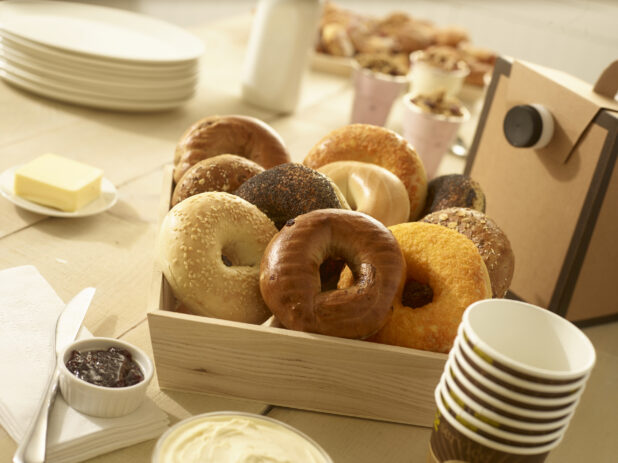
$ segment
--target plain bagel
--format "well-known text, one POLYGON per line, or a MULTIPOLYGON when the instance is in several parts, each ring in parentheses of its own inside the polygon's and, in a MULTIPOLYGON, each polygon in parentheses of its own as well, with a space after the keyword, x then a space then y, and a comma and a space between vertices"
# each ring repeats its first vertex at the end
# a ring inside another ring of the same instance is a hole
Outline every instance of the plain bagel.
POLYGON ((338 187, 345 197, 351 209, 370 215, 388 227, 400 223, 407 222, 410 214, 410 207, 409 198, 405 187, 399 178, 389 171, 375 164, 355 161, 339 161, 321 166, 318 171, 329 177, 338 187))
POLYGON ((229 116, 212 116, 201 119, 191 126, 181 137, 176 147, 174 159, 174 181, 178 182, 187 169, 201 160, 221 154, 235 154, 249 159, 267 169, 290 161, 289 153, 281 138, 270 126, 258 119, 249 116, 231 115, 229 116))

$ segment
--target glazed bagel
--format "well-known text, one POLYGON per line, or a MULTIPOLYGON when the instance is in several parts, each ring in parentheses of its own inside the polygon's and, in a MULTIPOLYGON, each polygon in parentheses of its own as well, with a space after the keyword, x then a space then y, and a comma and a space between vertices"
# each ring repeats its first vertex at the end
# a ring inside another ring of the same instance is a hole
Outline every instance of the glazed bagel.
POLYGON ((212 116, 201 119, 191 126, 181 137, 176 147, 174 159, 174 181, 178 182, 189 167, 204 159, 223 154, 235 154, 250 159, 266 169, 290 161, 290 156, 281 138, 270 126, 255 118, 247 116, 232 115, 230 116, 212 116))
POLYGON ((404 138, 392 131, 382 127, 364 124, 352 124, 335 130, 329 133, 313 147, 303 161, 306 166, 316 169, 332 162, 341 161, 358 161, 376 164, 388 170, 397 176, 403 183, 409 196, 410 208, 410 220, 415 220, 421 212, 424 205, 427 191, 427 180, 425 170, 421 160, 417 154, 404 138))
POLYGON ((421 220, 425 222, 441 225, 457 231, 471 240, 477 248, 487 268, 492 288, 492 295, 495 299, 504 297, 510 286, 514 271, 514 255, 509 241, 506 235, 494 221, 481 212, 473 209, 456 207, 438 211, 428 215, 421 220))
MULTIPOLYGON (((477 249, 471 241, 455 231, 437 225, 417 222, 396 225, 389 228, 398 242, 403 253, 406 264, 406 277, 402 281, 393 301, 393 313, 386 325, 370 339, 382 343, 437 352, 448 352, 452 346, 465 308, 475 301, 491 297, 491 287, 487 270, 477 249)), ((340 286, 348 286, 350 276, 344 272, 340 286)))
POLYGON ((224 154, 205 159, 197 163, 189 168, 178 182, 173 193, 171 204, 173 206, 185 199, 196 194, 209 191, 213 191, 232 192, 248 179, 255 175, 264 171, 263 167, 248 159, 235 155, 224 154))
POLYGON ((157 261, 174 294, 186 310, 194 314, 256 324, 264 322, 271 314, 261 298, 259 288, 259 267, 264 249, 276 232, 274 225, 258 208, 236 196, 223 192, 206 192, 189 197, 172 208, 163 220, 157 243, 157 261))
POLYGON ((399 178, 389 171, 375 164, 353 161, 338 161, 321 167, 317 170, 329 177, 338 187, 345 197, 351 209, 367 214, 378 220, 386 226, 407 222, 410 214, 409 198, 405 187, 399 178))
POLYGON ((427 192, 427 196, 422 216, 426 215, 433 212, 453 207, 461 207, 474 209, 485 213, 486 200, 485 202, 485 196, 479 184, 471 178, 461 174, 451 174, 437 177, 433 179, 428 183, 427 192))
POLYGON ((314 170, 297 163, 286 163, 267 170, 251 178, 241 185, 234 193, 242 198, 255 205, 273 221, 277 229, 281 229, 287 221, 297 216, 316 209, 335 208, 341 208, 350 209, 343 195, 335 184, 326 176, 314 170))
POLYGON ((313 211, 290 220, 268 245, 261 263, 260 274, 260 290, 267 305, 281 323, 290 329, 348 338, 366 338, 382 327, 391 313, 391 304, 403 274, 404 264, 401 252, 391 232, 378 221, 362 213, 347 210, 325 209, 313 211), (329 258, 343 258, 351 270, 354 280, 349 288, 323 291, 320 276, 320 265, 329 258))

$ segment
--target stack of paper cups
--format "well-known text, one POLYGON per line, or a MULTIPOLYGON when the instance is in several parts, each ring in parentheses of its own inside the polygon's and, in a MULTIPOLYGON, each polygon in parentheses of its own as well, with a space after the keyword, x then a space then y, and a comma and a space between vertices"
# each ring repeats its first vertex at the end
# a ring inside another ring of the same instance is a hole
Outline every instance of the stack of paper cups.
POLYGON ((570 322, 544 309, 525 303, 503 299, 490 299, 477 302, 467 308, 439 384, 435 391, 437 410, 430 445, 428 462, 444 462, 450 460, 485 462, 543 462, 550 451, 559 444, 574 413, 596 358, 594 348, 588 338, 570 322))

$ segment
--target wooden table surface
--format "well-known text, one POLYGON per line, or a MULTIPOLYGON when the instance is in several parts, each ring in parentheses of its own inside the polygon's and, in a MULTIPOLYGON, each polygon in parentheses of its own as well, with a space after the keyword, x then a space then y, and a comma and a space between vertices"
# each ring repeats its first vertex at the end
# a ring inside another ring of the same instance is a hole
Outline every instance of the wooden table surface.
MULTIPOLYGON (((152 353, 146 317, 148 297, 152 275, 154 242, 157 231, 157 212, 164 166, 172 161, 174 147, 180 135, 194 121, 212 114, 245 114, 260 118, 273 126, 282 136, 296 161, 301 161, 310 148, 327 132, 348 123, 352 94, 349 78, 312 71, 305 76, 299 108, 293 115, 284 116, 245 104, 240 98, 240 77, 249 27, 249 17, 241 17, 206 25, 192 30, 206 43, 206 52, 201 64, 201 80, 196 97, 182 108, 167 112, 140 114, 100 111, 65 104, 41 98, 0 82, 0 171, 29 160, 44 152, 55 152, 102 168, 119 190, 119 201, 111 210, 95 216, 78 219, 66 219, 41 216, 19 209, 4 199, 0 199, 0 269, 27 264, 35 265, 63 300, 67 301, 82 288, 95 285, 97 292, 85 321, 86 327, 95 335, 122 338, 152 353)), ((264 403, 164 390, 160 390, 155 377, 148 394, 170 417, 172 423, 195 414, 219 410, 234 410, 262 413, 291 424, 318 441, 337 463, 390 462, 424 462, 431 429, 270 406, 264 403)), ((614 408, 618 403, 618 322, 584 329, 597 348, 598 361, 580 405, 561 445, 551 453, 548 462, 574 463, 584 461, 611 462, 618 456, 618 427, 614 408)), ((149 462, 155 441, 151 440, 95 458, 96 462, 149 462)), ((17 445, 0 427, 0 461, 10 461, 17 445)), ((462 172, 464 160, 448 154, 438 173, 462 172)), ((398 131, 398 110, 395 106, 388 126, 398 131)))

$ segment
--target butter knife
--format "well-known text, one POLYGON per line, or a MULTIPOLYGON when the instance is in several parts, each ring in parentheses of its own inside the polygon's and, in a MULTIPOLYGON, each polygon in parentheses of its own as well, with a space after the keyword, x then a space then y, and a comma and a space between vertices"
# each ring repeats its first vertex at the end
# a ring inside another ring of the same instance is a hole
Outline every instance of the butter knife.
POLYGON ((76 337, 95 292, 95 288, 85 288, 76 295, 64 308, 57 319, 54 337, 56 356, 56 362, 54 370, 50 378, 36 414, 30 423, 28 428, 13 457, 13 463, 43 463, 45 459, 48 415, 56 395, 58 384, 59 369, 58 369, 59 355, 63 348, 76 337))

